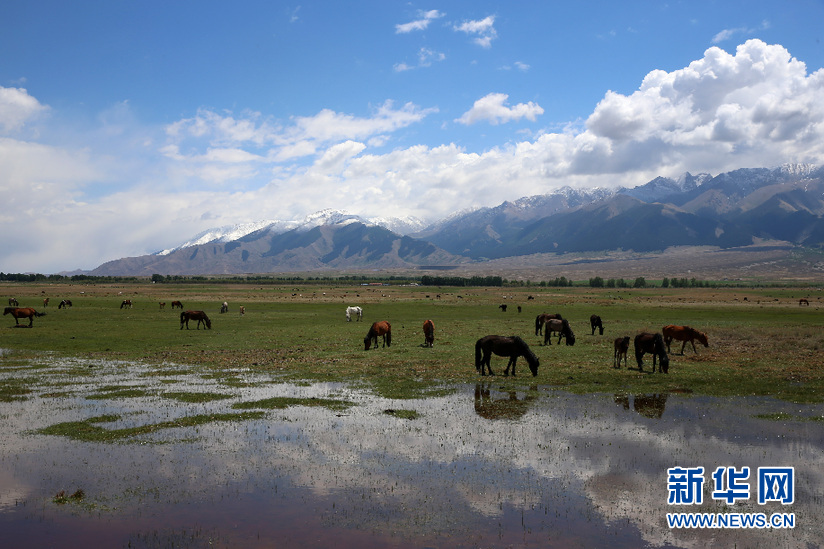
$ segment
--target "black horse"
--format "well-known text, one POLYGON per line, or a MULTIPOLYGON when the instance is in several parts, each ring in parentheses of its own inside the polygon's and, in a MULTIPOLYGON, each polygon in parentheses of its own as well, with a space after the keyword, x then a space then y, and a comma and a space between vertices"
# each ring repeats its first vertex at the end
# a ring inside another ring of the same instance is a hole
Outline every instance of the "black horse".
POLYGON ((530 349, 526 342, 518 336, 509 337, 496 335, 487 335, 476 341, 475 348, 475 363, 476 369, 481 375, 485 375, 485 367, 490 375, 494 375, 490 365, 492 353, 504 357, 510 357, 504 375, 509 375, 510 366, 512 370, 512 375, 516 376, 515 369, 518 356, 523 356, 527 362, 533 376, 537 376, 539 364, 539 359, 530 349))
POLYGON ((653 367, 652 372, 655 373, 656 363, 657 358, 660 365, 660 372, 664 373, 668 373, 669 359, 667 354, 663 337, 660 333, 651 333, 645 332, 637 335, 634 341, 635 355, 639 370, 643 371, 643 363, 642 358, 645 353, 651 353, 653 356, 653 367))
POLYGON ((592 314, 590 320, 592 331, 592 335, 594 335, 596 328, 599 329, 599 335, 603 335, 604 329, 600 316, 592 314))

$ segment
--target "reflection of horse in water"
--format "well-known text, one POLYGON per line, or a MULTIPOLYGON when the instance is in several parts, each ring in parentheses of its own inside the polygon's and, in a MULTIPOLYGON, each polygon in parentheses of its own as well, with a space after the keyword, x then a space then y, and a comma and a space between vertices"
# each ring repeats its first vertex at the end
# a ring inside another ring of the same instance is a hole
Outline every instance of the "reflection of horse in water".
POLYGON ((197 320, 197 324, 196 328, 199 329, 202 322, 206 328, 211 329, 211 322, 210 320, 204 311, 185 311, 180 314, 181 327, 179 328, 182 330, 185 324, 187 331, 189 328, 188 324, 189 320, 197 320))
POLYGON ((40 313, 35 310, 36 309, 30 308, 6 307, 4 311, 3 315, 10 314, 15 318, 15 325, 19 327, 19 318, 29 318, 29 323, 28 327, 32 326, 34 317, 41 317, 46 315, 46 313, 40 313))
POLYGON ((434 332, 435 328, 433 320, 426 320, 423 324, 423 331, 425 336, 425 340, 424 347, 433 347, 434 343, 434 332))
POLYGON ((509 357, 509 361, 503 375, 508 375, 511 366, 513 376, 515 376, 515 368, 518 356, 523 356, 527 362, 533 376, 537 376, 539 364, 539 359, 531 350, 524 340, 517 336, 508 337, 496 335, 488 335, 477 340, 475 347, 475 363, 476 369, 481 375, 485 375, 485 367, 490 375, 494 375, 490 365, 492 353, 504 357, 509 357))
POLYGON ((389 322, 385 321, 374 322, 364 339, 365 350, 369 350, 373 343, 375 348, 378 349, 378 336, 383 338, 383 347, 391 346, 391 326, 389 322))
POLYGON ((549 319, 545 324, 544 345, 551 345, 551 337, 553 333, 558 333, 558 344, 560 344, 561 339, 564 338, 567 346, 573 346, 575 343, 575 336, 571 329, 569 322, 565 319, 549 319))
POLYGON ((543 327, 546 322, 551 319, 555 319, 562 320, 562 316, 559 314, 552 314, 544 313, 538 315, 535 320, 535 335, 537 336, 543 334, 543 327))
POLYGON ((493 398, 491 394, 490 384, 479 384, 475 385, 474 408, 476 413, 483 418, 491 420, 515 420, 519 419, 525 415, 535 397, 535 388, 532 388, 522 400, 518 398, 516 391, 506 391, 507 398, 493 398))
MULTIPOLYGON (((667 392, 659 394, 644 394, 634 395, 633 402, 633 409, 639 414, 652 419, 661 419, 665 410, 665 406, 668 396, 667 392)), ((615 394, 614 401, 619 404, 626 410, 630 409, 629 395, 624 394, 615 394)))

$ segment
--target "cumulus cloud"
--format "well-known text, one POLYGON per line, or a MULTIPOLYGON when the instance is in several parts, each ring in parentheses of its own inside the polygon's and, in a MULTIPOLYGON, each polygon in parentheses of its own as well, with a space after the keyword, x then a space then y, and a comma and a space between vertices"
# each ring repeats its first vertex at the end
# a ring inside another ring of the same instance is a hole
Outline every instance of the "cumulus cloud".
MULTIPOLYGON (((96 148, 80 137, 62 145, 20 141, 9 137, 0 138, 0 189, 15 218, 0 217, 0 225, 8 250, 0 259, 0 272, 97 266, 105 260, 173 247, 192 235, 214 226, 265 219, 296 219, 323 208, 339 208, 365 216, 412 215, 431 222, 469 206, 491 206, 523 196, 546 193, 565 185, 582 187, 642 184, 660 175, 675 177, 687 171, 718 173, 742 167, 773 166, 786 162, 824 163, 824 68, 811 73, 783 47, 751 39, 730 53, 713 46, 689 65, 673 71, 652 70, 630 95, 607 91, 586 120, 572 121, 559 131, 554 120, 534 138, 477 151, 464 149, 445 137, 441 143, 422 143, 385 150, 399 132, 438 114, 438 109, 385 101, 363 117, 323 108, 315 114, 278 121, 257 112, 234 113, 204 109, 156 131, 153 157, 134 167, 125 152, 130 147, 96 148), (117 182, 94 198, 85 193, 85 185, 117 182)), ((484 122, 501 125, 523 119, 538 121, 543 108, 531 102, 509 105, 506 93, 493 93, 479 99, 458 121, 466 125, 484 122)), ((35 119, 46 108, 22 90, 9 95, 29 109, 4 118, 4 127, 18 127, 35 119)), ((111 138, 115 144, 129 136, 117 134, 111 138)))
POLYGON ((44 106, 36 99, 27 93, 27 89, 17 88, 8 88, 0 86, 0 129, 6 132, 15 131, 21 128, 29 121, 48 110, 48 107, 44 106))
POLYGON ((544 109, 533 102, 518 104, 510 108, 506 104, 509 95, 501 93, 491 93, 476 101, 471 109, 455 121, 468 125, 483 121, 487 121, 494 125, 515 121, 525 118, 534 122, 537 116, 544 113, 544 109))
POLYGON ((494 27, 495 16, 488 16, 481 20, 475 20, 467 21, 453 27, 456 32, 462 32, 473 37, 473 42, 478 45, 484 48, 490 48, 492 42, 497 36, 497 32, 494 27))

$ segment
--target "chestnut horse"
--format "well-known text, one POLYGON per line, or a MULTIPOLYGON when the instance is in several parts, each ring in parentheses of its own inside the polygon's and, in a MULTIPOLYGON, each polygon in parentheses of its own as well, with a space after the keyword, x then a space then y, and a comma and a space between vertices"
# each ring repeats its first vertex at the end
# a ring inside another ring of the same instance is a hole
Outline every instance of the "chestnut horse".
POLYGON ((433 320, 426 320, 423 324, 423 329, 425 340, 424 347, 433 347, 434 341, 434 332, 435 328, 433 320))
POLYGON ((4 311, 3 315, 10 314, 15 318, 15 322, 16 326, 19 325, 18 318, 29 318, 29 327, 31 327, 33 322, 33 317, 41 317, 46 315, 46 313, 40 313, 35 310, 36 309, 30 308, 6 307, 4 311))
POLYGON ((535 322, 535 335, 537 336, 543 334, 543 327, 546 322, 551 319, 555 319, 562 320, 562 316, 559 314, 550 314, 544 313, 537 316, 535 322))
POLYGON ((509 361, 503 375, 508 375, 511 366, 513 378, 516 374, 515 369, 518 356, 523 356, 526 360, 533 376, 537 376, 539 364, 539 359, 530 349, 526 342, 518 336, 507 337, 496 335, 487 335, 476 341, 475 348, 475 363, 476 369, 483 377, 486 368, 490 375, 494 375, 490 365, 491 357, 493 353, 499 356, 509 357, 509 361))
POLYGON ((660 372, 664 373, 668 373, 669 359, 667 355, 663 338, 661 334, 657 333, 645 333, 637 334, 634 341, 635 355, 639 370, 643 371, 643 363, 642 358, 645 353, 651 353, 653 356, 653 373, 655 372, 656 364, 656 358, 660 364, 660 372))
POLYGON ((558 345, 562 337, 565 338, 566 345, 571 346, 575 345, 575 337, 567 320, 565 319, 549 319, 545 325, 544 345, 551 345, 551 334, 558 332, 558 345))
POLYGON ((171 303, 171 307, 172 309, 177 308, 183 309, 183 306, 181 302, 179 301, 172 301, 171 303))
POLYGON ((197 325, 196 327, 198 330, 202 322, 206 328, 211 329, 211 321, 205 313, 204 311, 189 311, 181 312, 180 317, 181 325, 180 329, 182 330, 185 324, 187 330, 189 329, 188 322, 190 320, 197 320, 197 325))
POLYGON ((670 352, 670 345, 673 339, 683 342, 680 355, 683 355, 685 346, 687 342, 691 343, 694 352, 697 353, 694 341, 698 340, 704 347, 708 347, 708 340, 706 334, 688 326, 667 325, 663 327, 662 331, 664 339, 668 352, 670 352))
POLYGON ((629 335, 621 338, 616 338, 614 341, 614 357, 613 368, 620 368, 621 357, 623 357, 625 368, 627 365, 627 357, 630 340, 629 335))
POLYGON ((383 347, 391 346, 391 326, 389 322, 385 321, 379 321, 372 324, 364 340, 365 350, 369 350, 373 342, 376 349, 378 348, 378 337, 382 336, 383 340, 383 347))

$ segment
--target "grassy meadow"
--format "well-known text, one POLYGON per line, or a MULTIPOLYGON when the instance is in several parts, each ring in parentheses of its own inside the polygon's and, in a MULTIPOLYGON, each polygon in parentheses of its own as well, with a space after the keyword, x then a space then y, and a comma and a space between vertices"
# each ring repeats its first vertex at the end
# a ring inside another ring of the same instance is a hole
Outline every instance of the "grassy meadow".
POLYGON ((575 392, 640 393, 677 392, 712 395, 769 395, 796 402, 824 401, 824 291, 807 288, 656 288, 628 289, 575 287, 461 288, 441 287, 284 284, 68 284, 2 283, 0 289, 4 306, 9 296, 48 315, 34 319, 33 328, 17 328, 10 314, 0 319, 0 368, 9 376, 0 384, 0 392, 24 395, 27 380, 37 379, 35 364, 40 355, 135 361, 151 365, 159 372, 188 372, 221 380, 229 389, 240 371, 250 371, 286 381, 333 381, 362 386, 389 398, 408 398, 440 393, 457 383, 476 382, 479 378, 474 367, 474 342, 484 334, 521 335, 541 360, 538 376, 533 379, 523 358, 519 360, 516 379, 503 377, 506 359, 494 356, 492 366, 502 387, 552 386, 575 392), (709 347, 679 354, 681 343, 673 343, 668 374, 651 373, 651 357, 647 354, 643 373, 637 367, 630 347, 629 368, 613 369, 613 339, 643 331, 660 331, 665 324, 687 324, 708 334, 709 347), (543 337, 533 335, 535 316, 542 313, 559 313, 571 321, 577 344, 543 346, 543 337), (385 319, 392 324, 392 347, 364 351, 363 339, 372 322, 385 319), (180 329, 179 309, 171 310, 171 300, 182 300, 185 309, 205 310, 212 320, 212 329, 180 329), (432 318, 436 327, 434 348, 423 347, 422 322, 432 318), (345 322, 346 305, 363 306, 363 322, 345 322), (600 314, 606 328, 604 335, 591 335, 589 315, 600 314), (61 299, 71 299, 72 308, 57 309, 61 299), (132 309, 119 308, 124 298, 133 301, 132 309), (223 301, 229 302, 229 313, 218 313, 223 301), (798 306, 801 297, 808 299, 811 306, 798 306))

